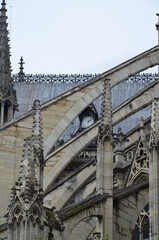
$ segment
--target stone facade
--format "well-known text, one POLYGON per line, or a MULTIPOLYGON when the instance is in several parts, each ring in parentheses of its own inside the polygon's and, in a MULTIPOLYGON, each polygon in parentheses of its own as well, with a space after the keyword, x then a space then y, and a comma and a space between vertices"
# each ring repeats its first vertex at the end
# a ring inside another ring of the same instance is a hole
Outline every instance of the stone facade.
MULTIPOLYGON (((34 108, 13 119, 13 114, 17 108, 18 99, 14 90, 10 73, 10 65, 7 29, 6 5, 4 0, 1 7, 0 24, 0 33, 3 40, 0 43, 0 51, 5 53, 5 57, 0 53, 0 68, 6 70, 1 72, 0 77, 1 86, 0 90, 1 112, 0 141, 0 233, 1 239, 16 240, 28 239, 33 240, 41 238, 51 240, 107 240, 148 239, 157 240, 159 236, 158 225, 159 214, 158 197, 158 143, 159 119, 158 80, 150 75, 146 75, 148 80, 147 84, 124 102, 119 103, 112 109, 111 89, 118 84, 127 80, 129 86, 129 78, 139 79, 140 75, 135 76, 142 71, 158 64, 159 55, 157 46, 99 75, 90 76, 89 81, 81 80, 84 76, 76 76, 82 83, 69 88, 67 92, 62 93, 54 98, 41 104, 37 98, 32 104, 34 108), (87 112, 93 104, 94 109, 99 107, 97 101, 102 102, 101 111, 97 108, 96 116, 101 112, 101 116, 96 117, 90 125, 90 117, 85 118, 86 128, 80 128, 80 121, 82 114, 87 112), (137 113, 141 117, 137 125, 128 131, 124 131, 117 126, 128 118, 127 123, 137 113), (77 118, 79 126, 74 133, 70 133, 70 139, 63 139, 65 130, 70 131, 72 125, 77 118), (151 114, 147 119, 143 119, 141 109, 152 106, 151 114), (6 101, 10 101, 11 113, 9 108, 2 108, 6 101), (115 127, 119 130, 114 131, 115 127)), ((14 80, 25 87, 26 76, 23 70, 23 58, 20 62, 20 71, 14 80)), ((116 94, 120 93, 120 87, 116 90, 116 94)), ((27 82, 28 86, 33 83, 27 82)))

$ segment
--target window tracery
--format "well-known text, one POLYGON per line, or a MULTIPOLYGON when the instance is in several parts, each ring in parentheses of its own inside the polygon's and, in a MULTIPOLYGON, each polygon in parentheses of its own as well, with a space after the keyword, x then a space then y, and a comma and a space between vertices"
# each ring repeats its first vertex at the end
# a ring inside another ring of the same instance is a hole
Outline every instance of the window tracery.
POLYGON ((134 159, 133 163, 132 164, 131 170, 128 178, 127 185, 128 186, 132 185, 135 181, 139 182, 141 180, 142 176, 141 177, 140 173, 143 173, 144 178, 146 177, 145 174, 146 174, 148 178, 149 168, 149 159, 147 150, 144 145, 142 139, 140 139, 138 144, 134 159))
POLYGON ((143 210, 141 212, 136 223, 135 228, 132 235, 132 240, 148 240, 149 238, 149 204, 147 204, 143 210))

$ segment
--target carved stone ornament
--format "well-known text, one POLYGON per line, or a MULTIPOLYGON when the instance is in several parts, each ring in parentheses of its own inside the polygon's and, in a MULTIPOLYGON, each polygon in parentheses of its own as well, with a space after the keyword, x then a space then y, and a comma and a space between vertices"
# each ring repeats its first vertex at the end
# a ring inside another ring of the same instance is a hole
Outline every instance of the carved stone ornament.
POLYGON ((143 177, 147 176, 148 179, 149 169, 149 159, 147 150, 144 145, 142 139, 140 139, 140 140, 137 147, 134 159, 132 163, 131 171, 130 171, 127 183, 126 187, 127 186, 129 186, 143 177), (145 175, 146 174, 148 175, 145 175))
POLYGON ((112 128, 111 126, 107 124, 108 125, 103 126, 99 126, 99 130, 98 141, 103 143, 106 142, 112 142, 112 128))
POLYGON ((151 149, 151 146, 157 146, 159 142, 159 131, 151 131, 150 136, 149 146, 151 149))
POLYGON ((93 234, 93 239, 96 240, 101 240, 101 233, 100 232, 96 232, 94 233, 93 234))

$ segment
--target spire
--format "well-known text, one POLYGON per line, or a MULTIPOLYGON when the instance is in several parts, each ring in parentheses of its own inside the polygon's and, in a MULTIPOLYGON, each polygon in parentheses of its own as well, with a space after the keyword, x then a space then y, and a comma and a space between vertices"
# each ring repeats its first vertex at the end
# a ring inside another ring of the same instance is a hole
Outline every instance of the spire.
POLYGON ((37 194, 40 196, 42 188, 42 183, 43 175, 41 174, 44 166, 43 153, 42 129, 42 120, 40 108, 40 103, 39 99, 34 101, 33 110, 34 108, 33 125, 32 136, 25 139, 24 148, 21 163, 19 175, 19 177, 13 189, 12 195, 17 195, 22 197, 25 203, 29 203, 29 202, 33 197, 36 193, 37 194), (37 171, 36 167, 38 162, 40 162, 40 171, 39 169, 40 174, 37 171), (39 174, 40 176, 38 180, 36 176, 39 174))
POLYGON ((0 15, 0 36, 1 40, 0 45, 0 86, 5 87, 7 86, 8 87, 10 86, 12 81, 11 80, 11 72, 10 55, 10 49, 9 42, 7 26, 8 27, 6 12, 7 12, 6 8, 6 4, 4 0, 3 1, 1 5, 3 5, 2 6, 0 10, 1 14, 0 15))
POLYGON ((3 0, 1 5, 2 5, 0 12, 1 10, 1 16, 6 17, 6 11, 7 13, 5 0, 3 0))
POLYGON ((25 62, 23 61, 23 57, 21 57, 20 60, 19 64, 20 64, 19 70, 20 70, 18 74, 19 78, 19 81, 23 82, 24 80, 24 74, 25 76, 23 69, 24 71, 24 66, 25 62))
POLYGON ((21 196, 26 204, 27 203, 28 203, 34 195, 35 191, 38 187, 37 180, 35 176, 35 165, 33 153, 32 141, 31 138, 26 138, 25 141, 24 147, 22 160, 21 163, 21 169, 19 173, 19 178, 17 182, 16 183, 16 190, 17 194, 21 196))
POLYGON ((34 156, 34 146, 33 141, 31 137, 25 139, 25 141, 22 160, 21 163, 19 175, 19 178, 12 189, 11 194, 11 199, 10 204, 8 207, 8 211, 6 215, 7 221, 7 239, 13 239, 12 236, 17 236, 16 233, 21 231, 21 237, 18 239, 28 239, 32 240, 36 239, 40 239, 40 235, 44 235, 44 231, 43 225, 44 227, 45 214, 43 206, 43 196, 38 182, 36 176, 36 162, 34 156))
MULTIPOLYGON (((158 94, 159 92, 159 13, 155 14, 158 16, 158 21, 156 25, 156 28, 158 32, 158 94)), ((157 97, 159 97, 158 95, 157 97)))
POLYGON ((8 34, 8 30, 7 28, 8 26, 6 13, 6 11, 7 13, 5 0, 3 0, 1 6, 2 4, 0 11, 0 58, 0 123, 1 125, 8 121, 9 121, 13 118, 15 110, 17 110, 18 107, 16 95, 16 91, 14 90, 11 75, 10 51, 10 50, 8 34))
POLYGON ((104 88, 102 98, 101 115, 101 123, 99 127, 99 141, 112 141, 112 128, 111 111, 111 99, 110 84, 110 80, 106 79, 105 81, 104 79, 104 88))

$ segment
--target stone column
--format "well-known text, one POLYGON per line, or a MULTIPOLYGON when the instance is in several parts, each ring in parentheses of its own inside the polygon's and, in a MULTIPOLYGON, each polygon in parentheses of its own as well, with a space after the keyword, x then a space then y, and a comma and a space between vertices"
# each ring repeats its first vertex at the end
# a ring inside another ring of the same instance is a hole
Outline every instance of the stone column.
POLYGON ((149 182, 149 186, 150 184, 149 191, 150 211, 150 239, 153 240, 158 240, 159 238, 159 148, 159 144, 156 145, 158 146, 152 146, 152 147, 150 155, 150 165, 149 182))
POLYGON ((1 125, 3 125, 4 121, 4 102, 2 102, 1 105, 1 125))
MULTIPOLYGON (((159 77, 158 80, 158 94, 157 98, 154 99, 152 105, 151 123, 150 140, 150 150, 149 159, 150 163, 149 172, 149 193, 150 213, 150 240, 158 240, 159 238, 159 77)), ((156 28, 158 32, 158 75, 159 73, 159 14, 157 14, 158 18, 158 23, 156 24, 156 28)))
POLYGON ((97 232, 101 232, 101 238, 109 238, 109 240, 113 240, 113 158, 112 135, 112 131, 111 108, 111 103, 110 84, 109 80, 105 80, 104 83, 103 99, 101 111, 101 123, 99 127, 98 139, 97 154, 97 159, 96 182, 96 190, 98 194, 108 194, 108 195, 107 199, 104 199, 101 203, 102 218, 98 219, 98 224, 97 222, 96 230, 97 232))
POLYGON ((149 191, 150 213, 150 239, 153 240, 158 240, 159 238, 159 99, 154 99, 153 103, 152 104, 151 125, 150 140, 150 150, 149 159, 150 163, 149 172, 149 186, 150 184, 149 191))
POLYGON ((12 232, 11 227, 12 229, 12 224, 10 223, 8 223, 7 234, 7 240, 12 240, 12 232))

